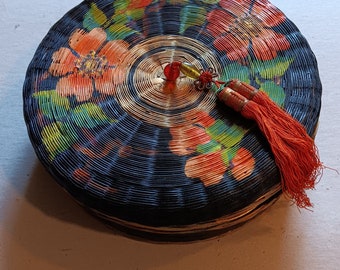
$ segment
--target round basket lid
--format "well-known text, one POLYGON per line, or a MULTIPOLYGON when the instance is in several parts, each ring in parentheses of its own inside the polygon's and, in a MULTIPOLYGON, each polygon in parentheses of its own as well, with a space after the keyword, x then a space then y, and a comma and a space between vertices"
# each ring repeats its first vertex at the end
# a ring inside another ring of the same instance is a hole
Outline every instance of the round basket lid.
POLYGON ((182 240, 208 237, 240 225, 266 208, 281 193, 280 175, 267 142, 254 123, 216 101, 214 93, 196 90, 190 77, 180 76, 170 87, 164 75, 164 68, 171 62, 186 62, 200 69, 213 68, 218 75, 218 79, 225 81, 236 78, 263 90, 280 106, 306 127, 310 136, 314 133, 320 111, 321 87, 315 58, 307 42, 293 23, 278 9, 266 0, 210 0, 200 1, 102 0, 98 1, 84 1, 68 13, 52 27, 40 45, 28 69, 23 93, 25 119, 33 146, 39 159, 60 185, 80 203, 107 222, 133 234, 158 240, 182 240))

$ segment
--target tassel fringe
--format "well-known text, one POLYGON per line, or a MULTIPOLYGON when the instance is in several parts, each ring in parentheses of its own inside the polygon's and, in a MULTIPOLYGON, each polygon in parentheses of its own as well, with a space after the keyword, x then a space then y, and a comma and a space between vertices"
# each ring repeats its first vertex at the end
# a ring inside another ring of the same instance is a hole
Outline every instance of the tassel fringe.
POLYGON ((243 117, 256 121, 257 125, 269 142, 276 163, 280 172, 283 192, 300 208, 304 208, 313 207, 307 195, 305 190, 314 188, 317 180, 322 172, 323 166, 319 159, 317 147, 315 146, 314 141, 307 133, 304 127, 297 121, 277 105, 263 92, 237 81, 230 81, 225 88, 217 94, 218 98, 231 108, 241 113, 243 117))

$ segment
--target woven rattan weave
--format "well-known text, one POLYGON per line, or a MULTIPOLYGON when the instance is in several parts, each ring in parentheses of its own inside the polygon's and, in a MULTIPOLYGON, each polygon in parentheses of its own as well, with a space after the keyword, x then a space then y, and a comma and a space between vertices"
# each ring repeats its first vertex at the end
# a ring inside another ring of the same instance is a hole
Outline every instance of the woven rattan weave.
POLYGON ((199 69, 212 67, 222 81, 236 78, 263 90, 280 106, 305 126, 310 136, 314 133, 320 111, 321 87, 315 58, 307 42, 296 27, 281 11, 266 0, 226 0, 184 1, 172 0, 104 1, 83 1, 55 24, 40 44, 28 69, 24 86, 24 115, 30 137, 38 158, 61 186, 86 208, 107 222, 132 234, 156 240, 193 240, 212 236, 242 224, 270 205, 281 192, 279 173, 266 140, 252 121, 245 119, 216 100, 214 93, 195 90, 192 79, 182 75, 170 85, 164 76, 164 66, 174 61, 189 63, 199 69))

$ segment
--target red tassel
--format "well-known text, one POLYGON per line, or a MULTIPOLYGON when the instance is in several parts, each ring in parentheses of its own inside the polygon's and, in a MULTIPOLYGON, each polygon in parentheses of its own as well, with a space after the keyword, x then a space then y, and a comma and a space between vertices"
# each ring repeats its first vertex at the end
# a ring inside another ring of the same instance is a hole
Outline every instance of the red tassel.
POLYGON ((230 81, 224 89, 217 94, 218 98, 228 106, 242 114, 244 118, 255 120, 258 126, 269 142, 276 163, 280 172, 283 192, 296 203, 298 207, 304 208, 313 207, 305 191, 307 189, 311 189, 315 187, 316 180, 321 173, 323 166, 319 159, 317 149, 312 138, 307 133, 304 127, 290 115, 280 108, 263 92, 256 89, 249 85, 235 81, 230 81), (234 88, 237 92, 230 88, 234 88))

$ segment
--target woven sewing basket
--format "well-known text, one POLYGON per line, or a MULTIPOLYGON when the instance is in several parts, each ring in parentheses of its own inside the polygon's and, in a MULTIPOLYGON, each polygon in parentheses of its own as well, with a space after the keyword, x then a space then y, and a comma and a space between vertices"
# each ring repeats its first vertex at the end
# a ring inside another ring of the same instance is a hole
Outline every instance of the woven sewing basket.
POLYGON ((197 91, 191 79, 181 74, 170 88, 164 75, 164 68, 171 62, 187 63, 203 70, 212 67, 219 80, 226 81, 236 78, 266 92, 274 102, 304 126, 310 136, 314 135, 320 111, 322 90, 315 58, 306 40, 294 24, 276 7, 266 0, 213 0, 195 1, 163 0, 159 1, 145 0, 84 1, 70 11, 52 27, 38 48, 28 68, 23 91, 24 115, 31 141, 39 159, 53 177, 76 201, 105 222, 131 235, 159 241, 177 241, 196 240, 217 235, 242 224, 260 213, 275 201, 281 193, 280 174, 267 141, 253 121, 247 120, 221 103, 211 91, 197 91))

